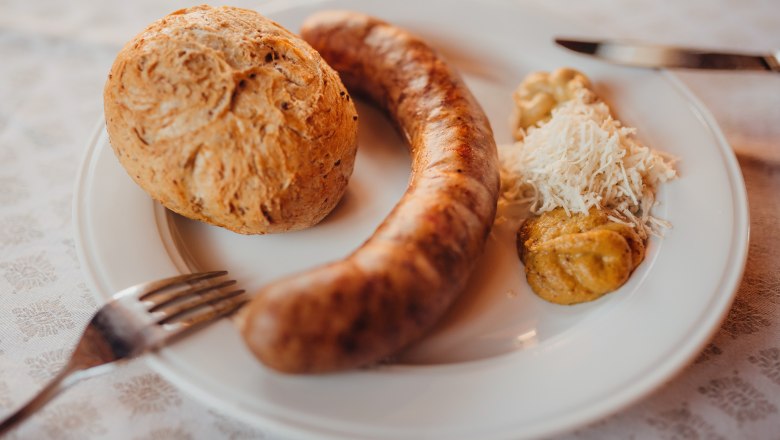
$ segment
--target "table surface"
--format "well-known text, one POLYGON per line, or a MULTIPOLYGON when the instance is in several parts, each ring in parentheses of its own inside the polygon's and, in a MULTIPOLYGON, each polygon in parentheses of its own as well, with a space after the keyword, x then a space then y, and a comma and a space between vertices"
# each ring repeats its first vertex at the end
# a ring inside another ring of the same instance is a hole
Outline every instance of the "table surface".
MULTIPOLYGON (((83 150, 102 113, 102 85, 118 49, 149 22, 188 4, 178 1, 110 1, 0 0, 0 303, 0 415, 8 412, 23 402, 62 366, 85 324, 98 306, 81 272, 74 245, 71 210, 74 182, 83 150)), ((638 438, 701 439, 778 438, 780 419, 780 233, 780 74, 682 72, 678 75, 710 109, 736 153, 747 185, 751 220, 751 236, 746 271, 734 303, 723 324, 699 357, 678 376, 632 407, 559 438, 571 439, 638 438)), ((69 390, 10 436, 14 439, 40 438, 229 439, 279 438, 273 434, 244 424, 187 396, 137 359, 106 376, 91 379, 69 390)), ((621 37, 663 43, 755 51, 780 48, 780 3, 773 0, 688 0, 670 3, 651 0, 590 0, 574 2, 562 0, 527 0, 536 6, 578 23, 595 37, 621 37)), ((262 10, 263 1, 231 3, 262 10)))

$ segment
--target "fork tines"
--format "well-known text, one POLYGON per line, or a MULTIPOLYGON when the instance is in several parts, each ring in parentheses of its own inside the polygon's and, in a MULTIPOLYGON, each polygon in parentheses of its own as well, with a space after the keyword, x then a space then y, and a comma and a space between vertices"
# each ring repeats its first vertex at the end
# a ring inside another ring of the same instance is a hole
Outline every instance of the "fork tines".
MULTIPOLYGON (((211 321, 219 317, 230 314, 242 306, 247 300, 244 289, 229 289, 236 284, 236 280, 226 280, 221 278, 228 274, 225 270, 211 272, 188 274, 157 281, 141 286, 137 286, 134 294, 146 307, 158 324, 167 325, 173 324, 187 327, 211 321)), ((124 291, 118 295, 128 295, 124 291)))

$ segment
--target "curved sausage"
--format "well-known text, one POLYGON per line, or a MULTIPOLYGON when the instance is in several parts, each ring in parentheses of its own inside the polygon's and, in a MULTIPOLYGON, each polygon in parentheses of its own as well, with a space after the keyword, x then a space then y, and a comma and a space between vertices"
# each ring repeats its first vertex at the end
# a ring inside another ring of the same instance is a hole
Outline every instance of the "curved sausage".
POLYGON ((372 236, 346 259, 277 281, 262 289, 242 312, 239 321, 243 337, 251 350, 265 365, 285 373, 325 372, 362 366, 380 361, 416 340, 439 319, 462 290, 480 255, 494 220, 499 186, 498 161, 492 130, 483 111, 455 71, 424 42, 405 31, 371 17, 353 12, 324 12, 310 17, 303 26, 302 36, 337 70, 349 90, 366 95, 389 112, 407 138, 412 158, 412 174, 406 194, 372 236))

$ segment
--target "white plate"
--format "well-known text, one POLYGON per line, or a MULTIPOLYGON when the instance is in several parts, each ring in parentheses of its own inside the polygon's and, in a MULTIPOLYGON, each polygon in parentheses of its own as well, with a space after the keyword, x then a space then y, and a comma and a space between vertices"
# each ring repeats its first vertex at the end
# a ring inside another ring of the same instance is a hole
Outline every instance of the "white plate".
MULTIPOLYGON (((507 124, 513 87, 530 71, 569 65, 585 71, 624 122, 637 127, 644 142, 679 157, 680 179, 662 187, 657 215, 675 224, 663 240, 651 239, 647 259, 622 289, 594 303, 571 307, 554 306, 538 299, 529 291, 515 253, 511 231, 496 231, 468 291, 432 334, 401 356, 397 364, 348 373, 310 377, 287 377, 265 370, 250 355, 227 320, 150 358, 151 365, 185 390, 205 400, 211 406, 285 436, 325 438, 513 438, 555 434, 605 416, 648 394, 687 364, 700 351, 727 311, 744 267, 748 230, 745 189, 735 157, 710 116, 685 88, 670 74, 605 65, 559 50, 551 42, 552 34, 571 34, 571 26, 519 5, 469 2, 367 2, 343 0, 329 4, 306 2, 261 11, 294 31, 311 11, 332 7, 369 12, 410 29, 425 37, 459 68, 491 119, 499 144, 510 141, 507 124)), ((404 191, 410 165, 399 137, 379 111, 361 103, 360 153, 346 199, 327 220, 308 231, 272 236, 243 236, 179 218, 160 208, 132 183, 114 157, 102 127, 89 147, 80 174, 75 201, 77 244, 87 277, 102 299, 127 285, 194 269, 225 269, 251 290, 277 277, 346 255, 367 238, 404 191)))

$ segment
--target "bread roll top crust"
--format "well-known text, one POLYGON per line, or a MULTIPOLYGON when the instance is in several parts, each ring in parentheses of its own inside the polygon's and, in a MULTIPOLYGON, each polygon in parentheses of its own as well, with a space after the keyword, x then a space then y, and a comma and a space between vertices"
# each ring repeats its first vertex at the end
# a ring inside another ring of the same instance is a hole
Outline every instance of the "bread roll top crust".
POLYGON ((200 6, 177 11, 151 24, 120 51, 111 70, 104 93, 106 121, 112 148, 131 177, 152 197, 179 214, 249 235, 302 229, 317 223, 333 209, 344 193, 353 169, 357 142, 357 112, 337 73, 303 40, 254 11, 229 7, 200 6))

